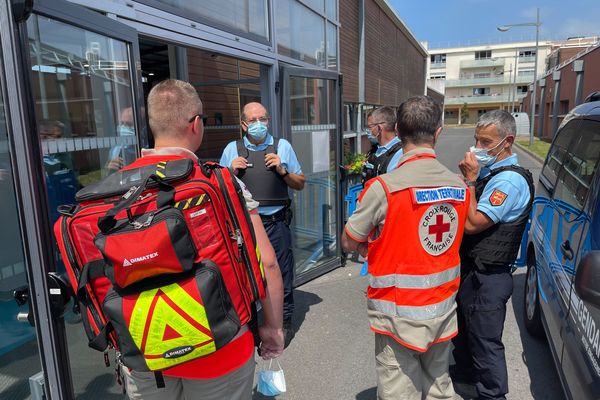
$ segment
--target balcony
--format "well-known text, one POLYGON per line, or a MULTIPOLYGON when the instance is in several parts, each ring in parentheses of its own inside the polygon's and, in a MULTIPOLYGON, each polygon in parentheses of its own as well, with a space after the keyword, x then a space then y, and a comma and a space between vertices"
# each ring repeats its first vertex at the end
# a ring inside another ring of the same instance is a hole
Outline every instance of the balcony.
POLYGON ((504 66, 505 62, 503 58, 489 58, 491 59, 471 60, 464 60, 460 61, 460 68, 463 69, 473 68, 490 67, 497 67, 504 66))
POLYGON ((446 63, 431 63, 430 66, 431 69, 441 69, 446 67, 446 63))
MULTIPOLYGON (((464 103, 471 104, 479 104, 502 103, 506 103, 510 102, 508 94, 493 94, 489 95, 467 96, 454 97, 450 97, 446 96, 444 102, 445 106, 454 105, 463 105, 464 103)), ((525 97, 526 93, 518 93, 516 100, 517 103, 521 101, 525 97)), ((509 97, 512 99, 512 96, 509 97)))
MULTIPOLYGON (((493 85, 509 85, 513 83, 514 78, 511 78, 508 74, 500 76, 485 78, 473 78, 451 79, 446 79, 445 84, 446 88, 453 87, 486 86, 493 85)), ((516 76, 516 84, 528 84, 533 82, 533 74, 530 75, 516 76)))
POLYGON ((529 56, 527 57, 519 57, 518 60, 519 63, 534 63, 535 61, 535 56, 529 56))

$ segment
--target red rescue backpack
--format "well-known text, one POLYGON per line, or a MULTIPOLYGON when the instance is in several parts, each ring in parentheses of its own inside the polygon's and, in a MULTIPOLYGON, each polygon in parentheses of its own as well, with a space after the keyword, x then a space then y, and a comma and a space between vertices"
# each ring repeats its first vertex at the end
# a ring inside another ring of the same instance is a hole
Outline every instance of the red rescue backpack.
POLYGON ((104 352, 110 345, 120 351, 123 365, 138 371, 160 371, 212 353, 229 343, 238 333, 239 329, 253 319, 255 301, 265 296, 265 280, 258 248, 241 188, 229 169, 210 163, 204 164, 178 156, 153 155, 140 158, 127 167, 78 192, 76 197, 79 205, 60 207, 61 216, 53 227, 71 284, 77 295, 90 347, 104 352))

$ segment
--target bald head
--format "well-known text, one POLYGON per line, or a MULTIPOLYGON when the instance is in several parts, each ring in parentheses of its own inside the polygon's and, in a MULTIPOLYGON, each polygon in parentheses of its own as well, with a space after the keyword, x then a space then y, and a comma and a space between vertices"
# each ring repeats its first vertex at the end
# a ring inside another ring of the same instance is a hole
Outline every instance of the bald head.
POLYGON ((251 121, 257 118, 264 117, 268 117, 268 112, 266 108, 260 103, 256 102, 247 103, 243 108, 241 117, 242 121, 246 122, 251 121))

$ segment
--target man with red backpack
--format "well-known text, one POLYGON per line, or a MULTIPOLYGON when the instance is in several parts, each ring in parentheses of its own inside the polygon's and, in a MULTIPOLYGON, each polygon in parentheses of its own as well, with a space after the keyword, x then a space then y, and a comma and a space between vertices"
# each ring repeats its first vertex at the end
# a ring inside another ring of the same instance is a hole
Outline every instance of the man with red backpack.
MULTIPOLYGON (((150 372, 141 372, 124 368, 125 372, 127 393, 131 399, 229 399, 251 399, 254 373, 254 342, 252 333, 246 324, 230 342, 213 353, 162 371, 165 387, 158 389, 154 373, 150 372)), ((142 150, 142 157, 161 155, 176 155, 196 161, 197 157, 194 153, 201 146, 204 130, 202 116, 203 106, 194 87, 186 82, 170 79, 155 85, 148 97, 149 124, 155 139, 155 148, 142 150)), ((270 243, 257 210, 258 204, 240 181, 261 257, 267 286, 265 298, 261 300, 264 319, 264 325, 258 328, 261 341, 261 356, 265 359, 277 358, 283 353, 282 302, 283 293, 281 276, 273 249, 270 243)))

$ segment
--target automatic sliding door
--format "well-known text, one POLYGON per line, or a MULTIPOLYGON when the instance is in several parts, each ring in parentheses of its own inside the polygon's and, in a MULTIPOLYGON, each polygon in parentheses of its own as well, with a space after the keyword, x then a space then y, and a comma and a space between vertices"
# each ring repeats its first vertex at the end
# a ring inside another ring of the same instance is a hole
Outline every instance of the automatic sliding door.
POLYGON ((303 191, 295 191, 293 200, 294 216, 292 229, 294 240, 294 253, 296 264, 296 285, 301 283, 340 265, 339 233, 341 228, 340 215, 340 194, 338 170, 340 149, 339 104, 338 74, 285 67, 282 71, 284 86, 283 96, 285 127, 306 177, 306 184, 303 191))

